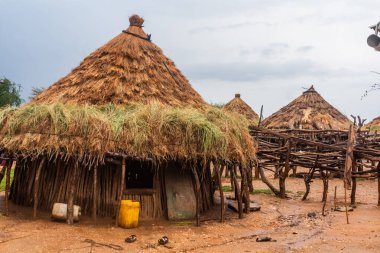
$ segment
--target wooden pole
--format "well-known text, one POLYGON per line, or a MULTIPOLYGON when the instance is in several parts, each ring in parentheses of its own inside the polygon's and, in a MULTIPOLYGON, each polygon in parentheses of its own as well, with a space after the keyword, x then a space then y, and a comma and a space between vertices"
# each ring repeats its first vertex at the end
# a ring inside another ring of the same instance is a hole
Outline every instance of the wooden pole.
POLYGON ((258 127, 260 127, 263 116, 263 106, 262 104, 260 111, 260 115, 258 123, 258 127))
POLYGON ((250 211, 250 193, 248 185, 248 172, 246 167, 242 167, 241 169, 242 175, 242 182, 244 182, 244 186, 243 188, 245 199, 245 213, 247 213, 247 215, 250 211))
POLYGON ((196 205, 196 226, 200 227, 200 184, 198 175, 197 170, 198 169, 193 167, 192 170, 194 178, 195 185, 195 189, 196 205))
POLYGON ((74 222, 74 198, 75 190, 77 182, 78 173, 79 167, 79 163, 78 161, 74 161, 75 165, 74 164, 74 169, 72 179, 70 184, 69 197, 67 205, 67 224, 72 225, 74 222))
POLYGON ((10 179, 12 164, 13 162, 11 158, 9 161, 8 159, 6 174, 6 187, 5 196, 5 200, 6 216, 10 215, 9 214, 9 197, 10 183, 10 179))
POLYGON ((235 195, 236 195, 235 192, 235 186, 234 181, 232 176, 232 172, 233 168, 232 166, 226 165, 227 171, 229 171, 230 181, 231 185, 231 189, 232 189, 235 195))
POLYGON ((322 178, 323 184, 323 191, 322 202, 326 202, 328 193, 328 177, 329 175, 327 171, 325 172, 324 173, 321 169, 320 173, 322 178))
MULTIPOLYGON (((351 198, 350 205, 354 207, 356 203, 356 194, 357 184, 356 177, 354 177, 353 176, 352 181, 351 198)), ((352 171, 355 172, 359 169, 358 168, 356 164, 356 162, 354 159, 352 166, 352 171)))
POLYGON ((347 190, 351 188, 352 170, 353 161, 354 159, 353 150, 355 143, 355 130, 353 125, 350 125, 348 136, 347 148, 345 161, 344 178, 344 186, 345 202, 346 216, 347 224, 349 224, 348 214, 347 197, 347 190))
POLYGON ((214 168, 215 172, 217 176, 219 190, 220 194, 221 204, 221 222, 224 222, 224 213, 225 209, 224 204, 224 195, 222 183, 221 178, 223 168, 224 164, 220 165, 220 169, 219 170, 217 163, 214 168))
POLYGON ((259 169, 261 179, 270 189, 276 196, 279 196, 280 195, 280 191, 273 186, 270 181, 266 178, 265 173, 263 167, 259 164, 257 164, 257 165, 259 169))
POLYGON ((334 197, 334 212, 337 208, 337 200, 336 202, 337 198, 337 186, 335 186, 334 197))
POLYGON ((39 185, 39 180, 41 172, 42 169, 45 163, 46 159, 46 158, 44 155, 37 169, 34 181, 34 202, 33 215, 33 219, 36 219, 37 217, 37 210, 39 199, 38 191, 39 185))
POLYGON ((347 196, 347 190, 348 189, 344 188, 344 195, 345 205, 346 221, 348 225, 349 223, 348 211, 347 196))
MULTIPOLYGON (((2 180, 6 174, 7 167, 5 163, 4 165, 0 171, 0 184, 2 180)), ((5 161, 4 159, 3 161, 5 161)))
POLYGON ((254 173, 254 177, 255 179, 259 179, 260 178, 260 174, 258 166, 256 165, 254 170, 255 172, 254 173))
POLYGON ((323 199, 322 197, 323 204, 322 211, 322 215, 325 216, 325 209, 327 200, 328 192, 328 179, 329 173, 326 171, 325 173, 322 171, 320 172, 323 179, 323 187, 324 185, 323 194, 323 199))
POLYGON ((345 189, 349 189, 351 188, 352 170, 354 157, 353 152, 354 147, 355 143, 355 132, 354 127, 352 124, 349 129, 347 145, 346 157, 345 158, 344 178, 344 183, 345 189))
POLYGON ((377 166, 377 171, 378 187, 378 206, 380 206, 380 161, 377 166))
POLYGON ((249 171, 247 171, 248 177, 247 175, 248 184, 249 192, 253 192, 254 189, 253 184, 253 167, 251 166, 249 166, 247 170, 249 171))
POLYGON ((92 218, 94 223, 96 224, 97 222, 97 168, 98 170, 97 166, 94 166, 93 171, 93 199, 92 214, 92 218))
POLYGON ((238 201, 238 205, 239 219, 242 219, 243 217, 242 199, 241 196, 240 192, 240 188, 237 180, 235 170, 233 166, 231 168, 231 176, 233 180, 235 186, 236 196, 238 201))
POLYGON ((123 156, 122 161, 121 174, 121 178, 119 190, 118 197, 118 203, 116 213, 115 225, 118 226, 119 213, 122 199, 122 197, 124 190, 125 182, 126 164, 125 158, 123 156))

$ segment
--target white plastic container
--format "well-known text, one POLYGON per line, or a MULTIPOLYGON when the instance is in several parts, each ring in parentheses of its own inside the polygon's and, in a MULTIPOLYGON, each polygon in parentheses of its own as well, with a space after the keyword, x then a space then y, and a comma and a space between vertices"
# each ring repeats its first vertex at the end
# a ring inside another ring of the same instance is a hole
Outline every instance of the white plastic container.
MULTIPOLYGON (((65 203, 54 203, 52 211, 52 218, 58 220, 67 220, 67 204, 65 203)), ((79 221, 79 218, 81 214, 81 207, 76 205, 74 205, 73 208, 74 209, 73 216, 74 221, 79 221)))

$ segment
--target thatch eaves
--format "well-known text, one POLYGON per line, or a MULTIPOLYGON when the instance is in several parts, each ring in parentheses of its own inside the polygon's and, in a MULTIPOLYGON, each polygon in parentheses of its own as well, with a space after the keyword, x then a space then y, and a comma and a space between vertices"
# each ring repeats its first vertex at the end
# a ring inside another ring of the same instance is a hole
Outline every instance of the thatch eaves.
POLYGON ((241 99, 241 95, 239 94, 235 94, 235 97, 223 107, 225 110, 243 115, 248 120, 251 125, 257 125, 258 123, 259 117, 257 113, 246 103, 241 99))
POLYGON ((148 103, 154 101, 174 106, 192 106, 199 107, 206 104, 202 98, 192 87, 189 82, 171 60, 165 56, 160 48, 150 41, 150 36, 145 33, 142 28, 144 20, 140 16, 135 15, 130 18, 130 24, 129 28, 89 55, 74 69, 66 76, 62 78, 32 100, 31 103, 40 103, 87 104, 102 105, 111 103, 118 104, 148 103))
POLYGON ((201 159, 220 159, 233 162, 247 164, 255 158, 255 145, 248 131, 248 122, 242 117, 210 106, 199 109, 191 107, 174 107, 158 103, 149 103, 124 106, 106 105, 102 106, 84 105, 40 104, 32 104, 17 108, 1 108, 0 113, 0 146, 8 151, 26 156, 37 156, 43 154, 53 157, 62 154, 69 157, 75 156, 81 159, 90 159, 101 162, 108 153, 118 153, 138 159, 153 159, 157 161, 172 159, 192 160, 201 159))
POLYGON ((262 126, 271 129, 304 129, 325 130, 329 129, 340 130, 348 129, 352 122, 345 116, 330 104, 311 86, 308 90, 306 90, 303 94, 281 109, 265 119, 262 123, 262 126))

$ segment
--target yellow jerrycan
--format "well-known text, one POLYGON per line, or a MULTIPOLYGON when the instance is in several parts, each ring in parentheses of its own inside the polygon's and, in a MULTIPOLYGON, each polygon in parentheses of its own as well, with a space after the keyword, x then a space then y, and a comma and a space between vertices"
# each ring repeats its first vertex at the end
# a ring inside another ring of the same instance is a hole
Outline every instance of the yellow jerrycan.
POLYGON ((136 201, 130 200, 122 200, 121 203, 119 213, 118 223, 120 227, 127 228, 134 228, 138 226, 139 215, 140 203, 136 201))

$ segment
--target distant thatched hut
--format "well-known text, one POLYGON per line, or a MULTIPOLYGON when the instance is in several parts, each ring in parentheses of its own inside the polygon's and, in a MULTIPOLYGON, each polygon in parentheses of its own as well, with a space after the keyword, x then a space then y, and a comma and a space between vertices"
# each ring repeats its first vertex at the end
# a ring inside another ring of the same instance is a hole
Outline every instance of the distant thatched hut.
POLYGON ((257 113, 246 103, 242 100, 240 94, 235 94, 235 97, 223 107, 225 110, 243 115, 249 121, 250 125, 257 125, 258 123, 259 117, 257 113))
POLYGON ((207 105, 177 68, 150 39, 142 29, 143 19, 135 15, 130 18, 130 27, 88 56, 69 74, 51 86, 20 109, 6 108, 0 111, 0 146, 9 151, 17 162, 10 197, 17 204, 50 210, 55 202, 74 203, 82 206, 82 213, 104 216, 116 215, 118 203, 122 197, 141 201, 141 218, 155 218, 163 216, 170 218, 191 218, 201 210, 208 210, 213 204, 213 189, 209 162, 236 164, 243 168, 255 155, 255 149, 247 129, 247 122, 207 105))
POLYGON ((368 130, 375 131, 380 131, 380 116, 375 118, 374 119, 367 124, 366 124, 364 128, 368 130))
POLYGON ((308 90, 306 90, 303 94, 281 109, 265 119, 262 123, 262 126, 272 129, 304 129, 325 130, 329 129, 340 130, 348 129, 351 123, 350 120, 331 105, 311 86, 308 90))

